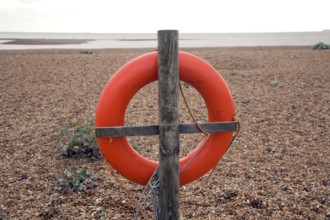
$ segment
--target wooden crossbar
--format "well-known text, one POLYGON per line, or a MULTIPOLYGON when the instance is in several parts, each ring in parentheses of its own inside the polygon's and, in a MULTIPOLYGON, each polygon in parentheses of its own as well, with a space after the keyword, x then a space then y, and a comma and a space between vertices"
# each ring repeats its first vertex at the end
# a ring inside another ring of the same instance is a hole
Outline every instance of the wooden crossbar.
MULTIPOLYGON (((97 138, 110 137, 134 136, 140 136, 159 135, 159 125, 150 125, 148 126, 124 126, 102 127, 96 127, 95 130, 97 138)), ((237 122, 211 122, 207 123, 203 123, 199 124, 207 133, 224 132, 230 132, 237 131, 237 122)), ((194 133, 199 133, 201 132, 198 127, 194 124, 179 124, 179 130, 181 134, 194 133)))

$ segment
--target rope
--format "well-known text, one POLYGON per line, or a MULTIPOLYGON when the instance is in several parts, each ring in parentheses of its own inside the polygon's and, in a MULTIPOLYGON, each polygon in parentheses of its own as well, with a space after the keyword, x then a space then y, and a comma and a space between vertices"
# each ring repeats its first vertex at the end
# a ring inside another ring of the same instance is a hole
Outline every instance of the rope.
MULTIPOLYGON (((197 194, 204 190, 208 184, 215 170, 215 169, 220 162, 220 159, 217 164, 213 167, 207 178, 206 178, 204 182, 200 188, 200 189, 195 192, 190 194, 183 195, 179 198, 186 198, 197 194)), ((234 119, 233 120, 237 122, 237 131, 234 136, 233 136, 225 153, 227 153, 227 152, 232 145, 232 144, 238 135, 240 131, 240 124, 239 120, 236 119, 234 115, 234 119)))
MULTIPOLYGON (((203 129, 201 127, 198 122, 194 116, 193 112, 191 110, 188 102, 183 91, 180 81, 179 84, 180 92, 184 100, 186 106, 190 114, 196 125, 199 129, 201 132, 205 134, 206 135, 202 138, 203 142, 201 143, 199 148, 189 160, 183 167, 180 171, 180 174, 189 164, 197 155, 203 147, 208 140, 211 135, 212 134, 208 133, 203 129), (204 138, 207 136, 207 137, 205 140, 204 138)), ((200 188, 200 189, 193 193, 181 196, 181 198, 184 198, 192 196, 197 194, 204 190, 205 188, 208 184, 212 176, 217 165, 219 164, 220 160, 219 160, 217 164, 213 167, 211 171, 200 188)), ((236 115, 233 116, 233 121, 236 121, 237 123, 237 131, 233 137, 232 138, 227 149, 226 149, 225 153, 227 153, 227 152, 238 135, 240 131, 240 124, 239 120, 236 119, 236 115)))
POLYGON ((186 98, 184 93, 180 82, 179 83, 180 92, 182 96, 186 106, 190 114, 190 115, 194 121, 199 130, 206 135, 208 134, 199 124, 190 108, 189 104, 186 98))
POLYGON ((159 209, 158 205, 159 191, 159 184, 160 186, 159 177, 159 167, 157 167, 144 188, 143 192, 138 203, 135 215, 134 220, 138 220, 140 212, 142 212, 144 219, 148 219, 147 218, 145 214, 145 208, 147 205, 147 200, 150 196, 155 212, 156 220, 158 220, 158 215, 159 209))
MULTIPOLYGON (((190 157, 190 158, 186 164, 180 169, 180 173, 183 172, 183 171, 191 162, 197 155, 199 153, 206 143, 211 135, 210 133, 206 135, 202 137, 203 138, 199 141, 203 140, 203 141, 199 146, 199 147, 196 151, 192 157, 190 157)), ((194 146, 194 148, 197 144, 197 143, 194 146)))

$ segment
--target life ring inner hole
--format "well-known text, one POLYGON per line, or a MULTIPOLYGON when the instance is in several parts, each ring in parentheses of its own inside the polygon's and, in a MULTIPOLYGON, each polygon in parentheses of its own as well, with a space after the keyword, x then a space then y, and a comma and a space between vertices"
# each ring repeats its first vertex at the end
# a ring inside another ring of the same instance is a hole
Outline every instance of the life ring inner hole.
MULTIPOLYGON (((125 126, 148 125, 158 125, 158 82, 154 81, 140 89, 133 97, 130 101, 126 109, 124 124, 125 126)), ((133 149, 139 153, 142 156, 151 160, 158 161, 159 159, 159 141, 158 136, 130 136, 128 140, 133 149)), ((205 102, 199 92, 193 87, 187 83, 181 81, 181 85, 184 93, 189 104, 190 108, 198 122, 207 122, 208 114, 205 102)), ((180 134, 180 158, 185 156, 194 149, 196 144, 205 136, 201 133, 196 134, 180 134)), ((195 123, 191 117, 182 97, 181 93, 179 93, 179 111, 180 123, 195 123)))
MULTIPOLYGON (((126 109, 125 115, 124 126, 149 125, 154 125, 158 124, 158 84, 156 80, 140 89, 133 97, 130 101, 126 109)), ((130 144, 140 155, 149 159, 157 161, 159 160, 158 143, 159 141, 158 136, 154 135, 152 136, 133 136, 127 137, 130 144)))

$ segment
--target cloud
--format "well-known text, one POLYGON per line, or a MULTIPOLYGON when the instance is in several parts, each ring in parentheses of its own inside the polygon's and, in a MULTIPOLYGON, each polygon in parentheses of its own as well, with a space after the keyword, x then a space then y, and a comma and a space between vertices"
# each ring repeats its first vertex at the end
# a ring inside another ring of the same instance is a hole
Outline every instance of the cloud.
POLYGON ((18 2, 24 4, 28 4, 38 2, 44 1, 42 0, 18 0, 18 2))
POLYGON ((153 0, 122 0, 118 1, 104 0, 0 0, 0 31, 15 31, 72 32, 155 32, 159 29, 177 29, 183 32, 251 32, 274 31, 313 31, 329 28, 330 13, 326 11, 330 3, 329 0, 300 1, 296 0, 271 0, 267 1, 257 0, 235 0, 229 1, 207 0, 200 1, 194 0, 169 0, 165 1, 153 0), (317 10, 312 9, 317 6, 317 10))

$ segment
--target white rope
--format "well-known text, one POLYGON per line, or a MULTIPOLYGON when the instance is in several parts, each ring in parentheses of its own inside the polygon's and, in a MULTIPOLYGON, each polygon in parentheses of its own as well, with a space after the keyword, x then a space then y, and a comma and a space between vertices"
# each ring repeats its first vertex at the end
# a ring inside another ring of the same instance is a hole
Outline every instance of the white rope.
POLYGON ((146 210, 145 212, 145 206, 146 208, 148 198, 152 197, 151 198, 151 202, 152 201, 155 212, 156 220, 158 220, 158 213, 159 209, 158 205, 159 191, 159 183, 160 185, 159 178, 159 167, 157 167, 154 172, 152 176, 150 178, 144 189, 139 201, 134 219, 134 220, 138 220, 140 212, 141 214, 141 211, 145 217, 146 210))

